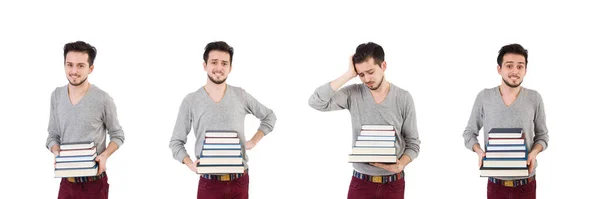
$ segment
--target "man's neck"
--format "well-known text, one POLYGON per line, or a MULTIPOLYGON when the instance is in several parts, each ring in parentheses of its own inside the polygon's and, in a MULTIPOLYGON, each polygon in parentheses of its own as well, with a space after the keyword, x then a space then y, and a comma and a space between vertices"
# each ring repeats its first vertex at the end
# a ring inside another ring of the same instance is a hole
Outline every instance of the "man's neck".
POLYGON ((503 82, 502 83, 499 87, 501 95, 504 96, 511 96, 516 97, 519 93, 521 90, 521 86, 515 87, 514 88, 507 85, 503 82))
POLYGON ((81 96, 85 95, 85 94, 88 90, 90 86, 90 83, 87 81, 78 86, 74 86, 70 84, 68 84, 68 92, 70 96, 81 96))
POLYGON ((390 83, 385 79, 383 79, 381 84, 379 88, 375 90, 371 90, 369 91, 373 94, 372 95, 382 96, 380 95, 387 95, 390 89, 390 83))
POLYGON ((224 93, 227 87, 226 81, 220 84, 216 84, 209 80, 207 80, 207 82, 204 87, 207 92, 210 93, 224 93))

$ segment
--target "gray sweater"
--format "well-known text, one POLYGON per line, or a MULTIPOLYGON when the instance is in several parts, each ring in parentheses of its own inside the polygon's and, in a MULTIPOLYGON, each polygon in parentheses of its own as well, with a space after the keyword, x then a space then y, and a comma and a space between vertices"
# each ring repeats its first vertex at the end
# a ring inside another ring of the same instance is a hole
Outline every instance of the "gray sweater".
MULTIPOLYGON (((352 143, 355 142, 360 132, 362 125, 369 124, 386 124, 393 125, 396 130, 396 148, 398 158, 405 154, 413 160, 418 156, 420 149, 420 142, 418 134, 415 109, 412 97, 409 92, 398 87, 390 83, 390 89, 384 101, 379 104, 376 104, 370 92, 370 89, 363 84, 355 84, 344 87, 337 91, 333 91, 329 82, 316 89, 314 93, 309 100, 309 105, 313 108, 320 111, 330 111, 346 109, 350 112, 352 124, 352 143)), ((353 163, 354 170, 369 175, 391 175, 393 173, 381 168, 364 163, 353 163)))
POLYGON ((51 100, 50 117, 48 129, 49 134, 47 139, 46 146, 49 149, 55 145, 63 143, 88 142, 94 141, 98 154, 100 154, 106 149, 106 134, 110 135, 110 140, 119 146, 123 145, 124 139, 124 133, 118 121, 116 107, 111 97, 105 92, 94 85, 90 85, 88 91, 77 104, 72 105, 68 95, 68 87, 66 86, 56 88, 51 96, 51 100))
MULTIPOLYGON (((520 92, 516 99, 510 106, 506 106, 500 94, 498 85, 497 87, 485 89, 479 92, 475 101, 468 124, 463 133, 464 143, 467 148, 471 151, 473 146, 479 142, 477 137, 481 128, 483 127, 484 139, 486 142, 488 139, 488 133, 491 128, 522 128, 525 135, 525 139, 527 150, 530 151, 535 144, 540 144, 544 151, 547 147, 549 138, 544 109, 544 105, 540 94, 534 90, 529 89, 522 87, 520 92)), ((501 179, 510 180, 518 178, 498 178, 501 179)), ((532 176, 535 174, 535 170, 529 175, 532 176)), ((484 148, 485 144, 480 146, 484 148)))
POLYGON ((266 135, 272 131, 276 122, 276 117, 273 111, 260 103, 243 89, 235 86, 227 85, 225 93, 222 99, 217 104, 213 101, 203 87, 194 92, 187 95, 181 104, 176 122, 170 142, 170 147, 173 156, 177 161, 182 162, 185 158, 189 156, 184 146, 187 141, 187 136, 193 127, 195 138, 195 153, 196 159, 200 157, 201 152, 206 131, 236 131, 241 141, 244 167, 248 168, 247 164, 248 160, 245 149, 244 121, 247 114, 252 114, 261 121, 259 128, 266 135))

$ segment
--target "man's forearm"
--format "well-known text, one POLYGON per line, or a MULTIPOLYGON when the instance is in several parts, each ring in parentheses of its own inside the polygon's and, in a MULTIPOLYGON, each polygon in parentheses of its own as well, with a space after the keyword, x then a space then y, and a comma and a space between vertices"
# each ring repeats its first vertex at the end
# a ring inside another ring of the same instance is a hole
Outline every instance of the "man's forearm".
POLYGON ((409 164, 412 160, 408 155, 403 154, 399 160, 400 164, 404 165, 405 166, 409 164))
POLYGON ((538 154, 543 150, 543 146, 540 144, 535 144, 530 153, 533 153, 538 154))
POLYGON ((118 145, 115 143, 111 141, 108 146, 105 150, 101 155, 103 155, 107 157, 109 157, 118 149, 118 145))
POLYGON ((343 75, 336 79, 330 82, 330 87, 331 85, 332 90, 336 91, 340 88, 347 82, 353 78, 354 78, 353 74, 347 72, 343 74, 343 75))
POLYGON ((51 152, 57 156, 60 152, 60 145, 56 144, 55 146, 54 144, 51 148, 51 152))
POLYGON ((265 136, 264 132, 260 130, 258 130, 251 139, 252 140, 253 140, 257 143, 265 136))

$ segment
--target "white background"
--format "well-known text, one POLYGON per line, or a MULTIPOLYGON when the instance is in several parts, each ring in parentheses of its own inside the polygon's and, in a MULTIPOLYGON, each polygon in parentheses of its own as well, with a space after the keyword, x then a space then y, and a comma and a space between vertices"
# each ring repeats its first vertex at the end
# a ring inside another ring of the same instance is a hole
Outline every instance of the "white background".
MULTIPOLYGON (((520 43, 530 51, 530 62, 523 86, 539 91, 544 99, 550 138, 549 148, 538 156, 538 198, 581 198, 592 193, 599 176, 594 164, 598 132, 598 58, 600 44, 597 6, 571 1, 567 4, 514 2, 491 3, 446 1, 417 3, 341 2, 334 3, 301 1, 296 3, 244 1, 240 2, 214 3, 170 2, 166 3, 134 2, 61 2, 49 1, 8 3, 0 2, 0 62, 2 157, 0 165, 1 198, 56 198, 60 180, 53 178, 52 155, 45 147, 51 91, 67 83, 63 69, 62 46, 68 42, 83 40, 97 46, 98 52, 94 71, 88 79, 112 96, 117 106, 118 116, 125 133, 125 144, 107 161, 111 198, 196 198, 198 176, 173 159, 168 146, 180 103, 185 95, 196 90, 206 82, 206 75, 202 68, 203 47, 210 41, 224 40, 235 48, 232 71, 228 80, 229 84, 242 87, 275 112, 278 119, 274 130, 250 152, 250 198, 346 198, 352 167, 346 160, 351 148, 350 116, 347 111, 322 113, 308 107, 308 98, 317 87, 338 77, 347 69, 348 58, 358 44, 371 41, 381 44, 386 52, 388 80, 411 93, 415 101, 421 144, 420 156, 406 168, 406 198, 486 198, 486 179, 479 177, 476 154, 465 148, 462 137, 475 97, 481 89, 497 86, 502 81, 496 70, 496 55, 501 46, 511 43, 520 43)), ((249 114, 246 121, 246 136, 251 137, 260 122, 249 114)), ((187 143, 188 151, 192 151, 193 143, 187 143)))

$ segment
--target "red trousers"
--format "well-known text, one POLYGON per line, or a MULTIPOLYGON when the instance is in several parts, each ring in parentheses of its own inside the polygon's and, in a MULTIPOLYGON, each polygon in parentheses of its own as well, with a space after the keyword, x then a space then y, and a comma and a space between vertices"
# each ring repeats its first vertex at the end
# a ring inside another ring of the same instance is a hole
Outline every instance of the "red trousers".
POLYGON ((197 199, 248 199, 249 178, 248 174, 244 174, 242 177, 229 181, 221 181, 214 179, 208 179, 201 177, 199 181, 197 195, 197 199))

